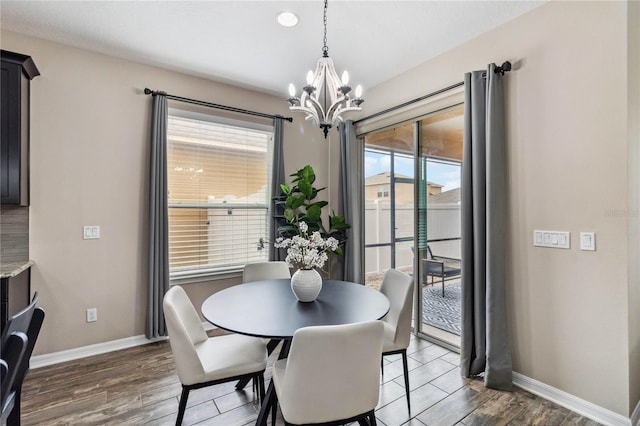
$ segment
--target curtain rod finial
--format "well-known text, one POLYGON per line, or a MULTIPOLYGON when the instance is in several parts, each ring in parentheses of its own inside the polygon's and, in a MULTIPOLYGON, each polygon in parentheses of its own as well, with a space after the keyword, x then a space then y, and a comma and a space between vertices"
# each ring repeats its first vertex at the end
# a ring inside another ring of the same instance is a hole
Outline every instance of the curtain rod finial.
POLYGON ((148 95, 153 93, 152 92, 150 89, 146 88, 144 90, 144 94, 148 95))
POLYGON ((506 61, 500 66, 496 66, 494 72, 497 74, 504 75, 506 71, 507 72, 511 71, 512 67, 512 66, 511 62, 507 61, 506 61))

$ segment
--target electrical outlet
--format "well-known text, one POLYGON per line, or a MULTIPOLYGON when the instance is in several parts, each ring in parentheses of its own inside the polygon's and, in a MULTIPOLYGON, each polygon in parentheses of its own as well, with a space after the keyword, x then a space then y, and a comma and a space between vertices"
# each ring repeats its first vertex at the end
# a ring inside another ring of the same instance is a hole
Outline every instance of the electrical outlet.
POLYGON ((97 308, 90 308, 86 310, 86 321, 89 322, 96 322, 97 320, 97 308))

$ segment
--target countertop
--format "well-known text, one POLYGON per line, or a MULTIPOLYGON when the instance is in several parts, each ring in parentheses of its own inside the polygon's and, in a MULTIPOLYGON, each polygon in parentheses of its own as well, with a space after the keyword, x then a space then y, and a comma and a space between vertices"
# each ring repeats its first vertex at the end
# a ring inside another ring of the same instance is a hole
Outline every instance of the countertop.
POLYGON ((16 276, 25 270, 31 267, 35 262, 32 260, 24 260, 26 261, 4 263, 0 265, 0 279, 8 278, 12 278, 16 276))

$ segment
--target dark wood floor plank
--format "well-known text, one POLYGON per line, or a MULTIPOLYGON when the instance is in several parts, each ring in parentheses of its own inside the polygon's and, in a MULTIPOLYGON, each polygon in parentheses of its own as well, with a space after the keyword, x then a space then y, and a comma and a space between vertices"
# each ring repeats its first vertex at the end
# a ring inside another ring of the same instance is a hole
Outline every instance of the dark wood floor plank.
POLYGON ((598 426, 601 425, 597 422, 586 418, 574 412, 570 412, 568 416, 565 418, 561 424, 561 426, 598 426))
POLYGON ((566 409, 541 398, 530 397, 530 394, 520 392, 519 397, 526 402, 524 409, 516 416, 511 420, 510 425, 517 426, 521 425, 542 426, 556 426, 563 423, 570 413, 570 411, 566 409))
POLYGON ((508 425, 511 420, 524 410, 525 406, 525 402, 512 392, 500 392, 488 400, 481 406, 473 411, 461 421, 467 426, 501 426, 508 425))
MULTIPOLYGON (((173 425, 176 418, 181 387, 168 341, 162 341, 32 370, 28 374, 23 387, 22 402, 22 424, 27 425, 49 426, 68 425, 173 425)), ((482 379, 461 379, 457 365, 460 356, 427 342, 412 338, 408 351, 410 373, 412 416, 407 410, 400 357, 393 357, 385 366, 385 376, 381 379, 380 398, 376 413, 380 426, 413 426, 458 424, 463 425, 528 425, 532 424, 596 426, 594 422, 517 388, 512 394, 484 388, 482 379)), ((183 425, 251 426, 257 417, 258 407, 251 386, 240 392, 236 391, 234 382, 191 391, 183 425)), ((282 412, 278 411, 277 426, 283 425, 282 412)), ((265 373, 266 380, 270 380, 271 372, 269 367, 265 373)), ((272 364, 277 353, 269 359, 268 366, 272 364)))
POLYGON ((486 393, 479 392, 468 387, 464 387, 443 399, 428 409, 416 416, 422 422, 429 426, 433 425, 442 426, 454 425, 462 420, 470 413, 481 406, 486 400, 490 398, 486 393))

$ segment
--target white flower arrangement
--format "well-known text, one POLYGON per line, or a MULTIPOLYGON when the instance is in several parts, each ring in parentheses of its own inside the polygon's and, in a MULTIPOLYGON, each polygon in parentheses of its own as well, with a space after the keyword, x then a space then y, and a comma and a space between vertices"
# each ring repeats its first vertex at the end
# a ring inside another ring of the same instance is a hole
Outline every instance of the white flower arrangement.
POLYGON ((289 266, 306 270, 323 267, 328 258, 327 251, 334 252, 338 247, 339 241, 332 237, 325 239, 321 236, 320 232, 316 231, 309 235, 308 232, 308 226, 306 222, 302 221, 298 223, 299 233, 291 238, 277 238, 274 244, 276 248, 287 248, 287 255, 285 260, 289 266))

